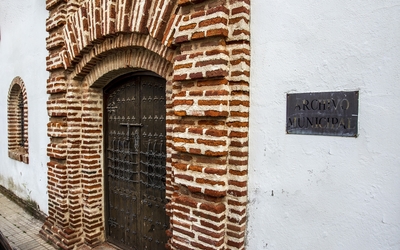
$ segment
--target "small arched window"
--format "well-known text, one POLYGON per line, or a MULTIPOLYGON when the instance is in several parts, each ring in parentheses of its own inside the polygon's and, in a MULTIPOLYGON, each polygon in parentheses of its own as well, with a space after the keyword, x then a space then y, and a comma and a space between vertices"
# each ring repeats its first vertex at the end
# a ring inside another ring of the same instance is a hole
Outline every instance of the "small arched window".
POLYGON ((26 89, 24 83, 20 77, 15 77, 12 82, 9 90, 8 97, 8 153, 9 157, 16 160, 29 164, 28 147, 28 117, 27 98, 26 89))

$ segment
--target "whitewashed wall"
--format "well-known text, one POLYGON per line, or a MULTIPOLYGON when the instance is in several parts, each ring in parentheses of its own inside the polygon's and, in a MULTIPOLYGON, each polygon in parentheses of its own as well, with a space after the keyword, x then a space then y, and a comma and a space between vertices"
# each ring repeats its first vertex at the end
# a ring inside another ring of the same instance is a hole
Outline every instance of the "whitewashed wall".
POLYGON ((400 0, 326 0, 322 1, 308 0, 252 0, 251 5, 251 87, 249 189, 249 220, 247 236, 247 250, 269 249, 287 250, 342 249, 400 249, 400 107, 400 0), (349 91, 360 90, 359 113, 359 138, 301 135, 287 135, 285 131, 286 105, 286 93, 294 93, 344 90, 349 91))
POLYGON ((23 1, 7 0, 0 0, 0 85, 0 184, 9 189, 22 198, 34 200, 43 212, 47 213, 48 209, 46 188, 47 184, 47 165, 46 146, 49 140, 46 133, 48 118, 46 108, 47 95, 46 90, 46 81, 48 76, 45 59, 47 54, 45 41, 47 34, 45 30, 45 21, 48 14, 45 8, 45 0, 29 0, 23 1), (27 90, 29 127, 28 131, 29 141, 29 165, 8 158, 7 139, 7 96, 12 81, 16 76, 20 76, 24 82, 27 90))

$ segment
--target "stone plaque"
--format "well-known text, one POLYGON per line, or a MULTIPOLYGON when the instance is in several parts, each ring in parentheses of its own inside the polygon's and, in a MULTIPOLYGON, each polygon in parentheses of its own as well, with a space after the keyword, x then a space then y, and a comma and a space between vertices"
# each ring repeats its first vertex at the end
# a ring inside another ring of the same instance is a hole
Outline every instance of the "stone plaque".
POLYGON ((359 91, 353 91, 351 92, 326 92, 304 93, 299 93, 287 94, 287 105, 286 128, 288 134, 324 135, 331 136, 356 137, 358 132, 358 109, 359 91))

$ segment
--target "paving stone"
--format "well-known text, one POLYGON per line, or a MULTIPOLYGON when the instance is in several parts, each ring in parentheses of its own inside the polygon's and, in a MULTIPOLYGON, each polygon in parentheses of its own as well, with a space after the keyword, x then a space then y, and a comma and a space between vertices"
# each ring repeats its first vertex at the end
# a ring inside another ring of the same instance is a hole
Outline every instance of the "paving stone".
POLYGON ((1 193, 0 194, 0 230, 7 239, 9 243, 14 250, 55 250, 55 248, 42 239, 39 235, 39 231, 43 223, 27 213, 20 207, 1 193))

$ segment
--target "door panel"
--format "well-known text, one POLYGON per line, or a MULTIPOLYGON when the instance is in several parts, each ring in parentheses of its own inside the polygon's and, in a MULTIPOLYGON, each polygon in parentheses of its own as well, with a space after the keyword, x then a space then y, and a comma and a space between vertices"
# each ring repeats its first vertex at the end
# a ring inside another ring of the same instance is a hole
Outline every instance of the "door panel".
POLYGON ((105 162, 106 212, 106 220, 107 240, 125 249, 164 249, 167 238, 165 231, 170 223, 165 211, 165 166, 166 162, 165 135, 165 80, 152 76, 131 76, 113 84, 118 86, 105 91, 105 122, 106 158, 105 162))
POLYGON ((155 247, 163 242, 158 236, 161 232, 166 230, 166 214, 157 212, 161 210, 165 211, 165 165, 166 161, 165 144, 165 84, 162 85, 153 81, 151 77, 142 77, 142 91, 142 122, 143 126, 142 130, 141 159, 141 190, 143 190, 141 198, 142 205, 143 233, 143 239, 146 246, 153 246, 148 249, 157 249, 155 247))

